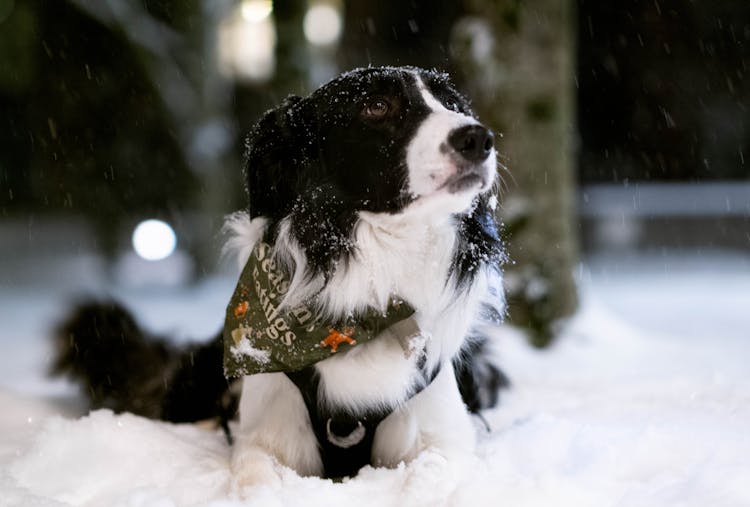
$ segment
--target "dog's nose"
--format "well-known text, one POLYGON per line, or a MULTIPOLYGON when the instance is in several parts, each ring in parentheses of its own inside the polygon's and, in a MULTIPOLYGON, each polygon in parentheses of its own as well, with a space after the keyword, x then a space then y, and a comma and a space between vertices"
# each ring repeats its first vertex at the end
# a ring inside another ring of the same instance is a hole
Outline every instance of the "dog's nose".
POLYGON ((489 156, 494 144, 494 137, 492 132, 488 129, 480 125, 468 125, 456 129, 451 132, 448 137, 448 142, 453 149, 469 162, 482 162, 489 156))

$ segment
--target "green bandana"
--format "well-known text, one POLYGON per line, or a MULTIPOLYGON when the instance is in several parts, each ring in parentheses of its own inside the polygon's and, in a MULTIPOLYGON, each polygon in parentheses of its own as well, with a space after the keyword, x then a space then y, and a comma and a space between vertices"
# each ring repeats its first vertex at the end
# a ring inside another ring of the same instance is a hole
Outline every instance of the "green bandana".
POLYGON ((231 378, 258 373, 296 371, 312 365, 335 354, 344 352, 356 345, 371 340, 383 331, 393 326, 394 333, 403 337, 419 335, 419 331, 410 317, 415 311, 406 303, 398 300, 391 301, 385 314, 372 308, 359 315, 340 322, 328 323, 320 322, 313 310, 304 304, 280 313, 277 306, 289 288, 289 282, 277 266, 272 255, 272 247, 267 243, 260 242, 254 249, 242 273, 227 308, 223 334, 224 340, 224 367, 226 377, 231 378))

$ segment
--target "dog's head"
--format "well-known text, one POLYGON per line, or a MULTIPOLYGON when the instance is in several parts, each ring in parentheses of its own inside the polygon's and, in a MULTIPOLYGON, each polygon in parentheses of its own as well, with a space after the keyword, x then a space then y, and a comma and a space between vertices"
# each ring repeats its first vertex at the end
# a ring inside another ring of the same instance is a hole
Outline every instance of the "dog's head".
POLYGON ((327 210, 327 217, 340 225, 351 222, 360 211, 394 214, 429 203, 430 214, 448 216, 469 209, 477 195, 487 191, 495 182, 496 166, 492 132, 478 122, 465 98, 458 93, 445 74, 408 67, 400 68, 365 68, 346 73, 318 89, 307 98, 289 97, 277 108, 268 112, 254 128, 248 139, 246 170, 251 216, 265 216, 278 220, 301 208, 314 221, 316 213, 327 210))

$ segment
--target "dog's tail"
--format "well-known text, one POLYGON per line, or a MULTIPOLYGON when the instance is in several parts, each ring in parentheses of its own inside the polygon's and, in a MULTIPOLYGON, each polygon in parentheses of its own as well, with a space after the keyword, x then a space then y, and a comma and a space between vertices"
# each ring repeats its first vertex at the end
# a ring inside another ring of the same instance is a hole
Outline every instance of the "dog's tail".
POLYGON ((90 302, 79 305, 58 327, 54 335, 55 355, 51 369, 51 375, 67 375, 79 384, 90 402, 92 408, 109 408, 117 412, 129 412, 151 418, 177 422, 189 422, 217 417, 226 429, 226 422, 235 410, 237 400, 223 374, 222 363, 223 348, 220 335, 208 342, 179 347, 160 337, 150 335, 141 329, 128 311, 116 302, 90 302))

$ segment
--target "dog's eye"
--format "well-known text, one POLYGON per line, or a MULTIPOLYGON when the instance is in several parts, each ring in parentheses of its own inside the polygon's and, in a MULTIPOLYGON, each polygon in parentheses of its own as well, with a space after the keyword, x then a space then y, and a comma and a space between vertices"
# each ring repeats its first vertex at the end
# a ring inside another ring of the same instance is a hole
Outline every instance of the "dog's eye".
POLYGON ((382 118, 388 113, 390 109, 390 105, 386 100, 382 99, 374 99, 366 104, 362 112, 367 116, 371 118, 382 118))
POLYGON ((459 108, 457 101, 454 99, 449 98, 445 101, 445 105, 447 109, 457 112, 458 112, 459 108))

